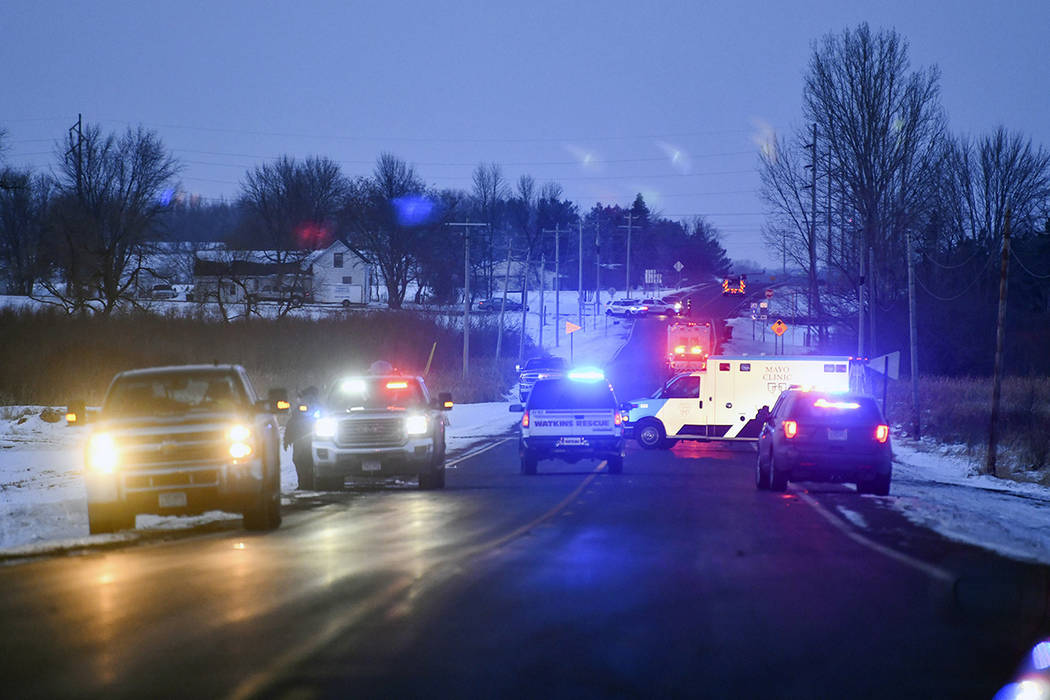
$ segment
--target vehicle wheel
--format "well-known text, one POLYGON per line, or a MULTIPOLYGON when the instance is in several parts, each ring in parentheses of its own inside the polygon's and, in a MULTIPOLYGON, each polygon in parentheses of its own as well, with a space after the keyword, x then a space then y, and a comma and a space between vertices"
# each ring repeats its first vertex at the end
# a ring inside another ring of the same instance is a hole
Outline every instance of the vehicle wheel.
POLYGON ((611 456, 607 459, 609 474, 623 474, 624 457, 620 454, 615 456, 611 456))
POLYGON ((857 483, 857 490, 859 494, 871 494, 881 496, 885 496, 889 495, 891 476, 889 473, 882 475, 878 475, 873 479, 869 481, 857 483))
POLYGON ((788 476, 785 472, 776 470, 775 459, 771 453, 769 460, 769 479, 770 489, 774 491, 782 492, 786 490, 788 480, 788 476))
POLYGON ((759 453, 756 462, 756 488, 759 490, 770 490, 770 475, 768 467, 763 464, 761 453, 759 453))
POLYGON ((343 476, 322 476, 314 474, 314 488, 319 491, 337 491, 342 490, 345 480, 343 476))
POLYGON ((88 503, 89 534, 96 534, 111 533, 123 529, 132 529, 135 525, 135 514, 129 512, 122 508, 120 504, 94 504, 88 503))
POLYGON ((641 446, 646 449, 655 449, 661 446, 662 441, 666 439, 666 434, 662 425, 658 420, 649 418, 642 421, 636 426, 636 439, 641 446))
POLYGON ((252 531, 264 531, 276 529, 280 526, 282 520, 280 498, 279 491, 272 491, 261 495, 256 503, 243 513, 244 528, 252 531))
POLYGON ((347 299, 343 299, 341 303, 341 304, 344 309, 350 307, 350 301, 347 299))
POLYGON ((419 475, 419 487, 424 490, 441 489, 445 487, 445 446, 442 444, 440 451, 436 453, 431 463, 430 470, 419 475))
POLYGON ((527 451, 521 456, 521 473, 528 475, 535 475, 537 472, 538 459, 534 453, 527 451))

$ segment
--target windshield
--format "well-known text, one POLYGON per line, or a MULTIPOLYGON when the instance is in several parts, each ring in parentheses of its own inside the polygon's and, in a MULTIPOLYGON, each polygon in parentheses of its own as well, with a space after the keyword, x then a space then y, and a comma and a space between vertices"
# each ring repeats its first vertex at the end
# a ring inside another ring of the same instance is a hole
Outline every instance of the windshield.
POLYGON ((529 398, 528 407, 534 409, 577 409, 615 409, 616 405, 615 397, 611 388, 606 382, 597 381, 592 382, 565 380, 542 380, 536 384, 529 398))
POLYGON ((222 412, 235 410, 245 406, 247 398, 237 377, 227 372, 172 372, 131 375, 118 378, 108 394, 103 407, 103 414, 107 416, 147 416, 166 415, 193 412, 222 412))
POLYGON ((334 386, 328 397, 327 408, 334 412, 370 409, 391 409, 420 408, 426 406, 426 397, 423 389, 416 379, 403 377, 355 377, 342 380, 334 386))
POLYGON ((566 366, 565 359, 556 357, 550 357, 548 358, 533 358, 527 361, 524 368, 526 370, 550 369, 553 370, 564 370, 566 366))
POLYGON ((871 397, 846 394, 803 392, 798 394, 791 409, 792 417, 801 420, 828 420, 843 424, 858 425, 878 424, 884 422, 877 404, 871 397))

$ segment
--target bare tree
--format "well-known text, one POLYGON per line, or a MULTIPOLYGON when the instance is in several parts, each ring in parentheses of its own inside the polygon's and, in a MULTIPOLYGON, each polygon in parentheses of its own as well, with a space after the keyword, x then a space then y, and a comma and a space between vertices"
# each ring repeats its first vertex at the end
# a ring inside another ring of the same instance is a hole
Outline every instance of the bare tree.
POLYGON ((35 175, 29 170, 5 169, 0 175, 6 187, 0 189, 0 259, 4 262, 7 272, 9 294, 32 295, 35 281, 46 271, 46 222, 52 194, 52 182, 47 176, 35 175))
POLYGON ((828 34, 814 47, 804 88, 804 113, 807 120, 817 123, 817 152, 831 154, 831 171, 841 207, 857 219, 843 255, 845 264, 854 266, 873 249, 877 268, 868 277, 873 293, 875 272, 887 278, 882 290, 894 295, 906 286, 897 281, 904 273, 904 230, 917 224, 928 205, 932 170, 936 164, 946 125, 939 101, 939 72, 935 67, 924 70, 911 70, 907 43, 892 29, 874 33, 866 23, 837 35, 828 34))
POLYGON ((481 163, 475 169, 472 176, 473 188, 472 193, 473 205, 482 222, 489 224, 489 234, 485 259, 483 263, 487 288, 487 296, 491 297, 493 292, 495 257, 493 232, 498 228, 510 191, 500 166, 495 162, 487 164, 481 163))
POLYGON ((416 269, 417 258, 426 243, 425 238, 432 225, 438 208, 435 201, 426 195, 426 188, 411 165, 391 154, 380 154, 372 178, 362 178, 353 183, 346 213, 349 227, 345 242, 354 252, 377 268, 386 288, 388 307, 396 309, 402 307, 407 287, 416 269))
POLYGON ((59 148, 61 158, 56 184, 56 202, 53 208, 54 258, 64 285, 48 279, 43 284, 70 311, 90 306, 107 315, 123 300, 131 298, 144 263, 143 244, 154 236, 170 198, 161 196, 178 173, 179 165, 154 132, 129 128, 123 135, 103 134, 98 126, 88 126, 84 131, 81 147, 76 149, 73 134, 59 148))

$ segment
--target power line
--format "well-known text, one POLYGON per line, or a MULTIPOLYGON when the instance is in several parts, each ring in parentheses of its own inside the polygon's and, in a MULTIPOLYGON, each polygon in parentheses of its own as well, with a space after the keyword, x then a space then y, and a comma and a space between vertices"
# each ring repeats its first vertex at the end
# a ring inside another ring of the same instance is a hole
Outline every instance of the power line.
POLYGON ((1026 273, 1035 278, 1040 279, 1050 279, 1050 274, 1044 275, 1037 274, 1033 272, 1026 266, 1024 264, 1016 253, 1016 249, 1011 248, 1010 254, 1018 264, 1026 273))

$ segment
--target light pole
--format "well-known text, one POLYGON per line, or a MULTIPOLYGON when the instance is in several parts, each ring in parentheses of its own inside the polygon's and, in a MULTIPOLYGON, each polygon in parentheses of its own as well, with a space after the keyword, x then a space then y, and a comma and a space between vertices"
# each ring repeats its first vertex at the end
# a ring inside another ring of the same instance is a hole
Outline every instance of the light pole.
POLYGON ((464 222, 451 222, 445 225, 463 227, 465 243, 464 285, 463 332, 463 377, 467 378, 469 371, 469 345, 470 323, 470 241, 469 231, 471 227, 484 227, 488 224, 480 223, 470 223, 469 219, 464 222))

